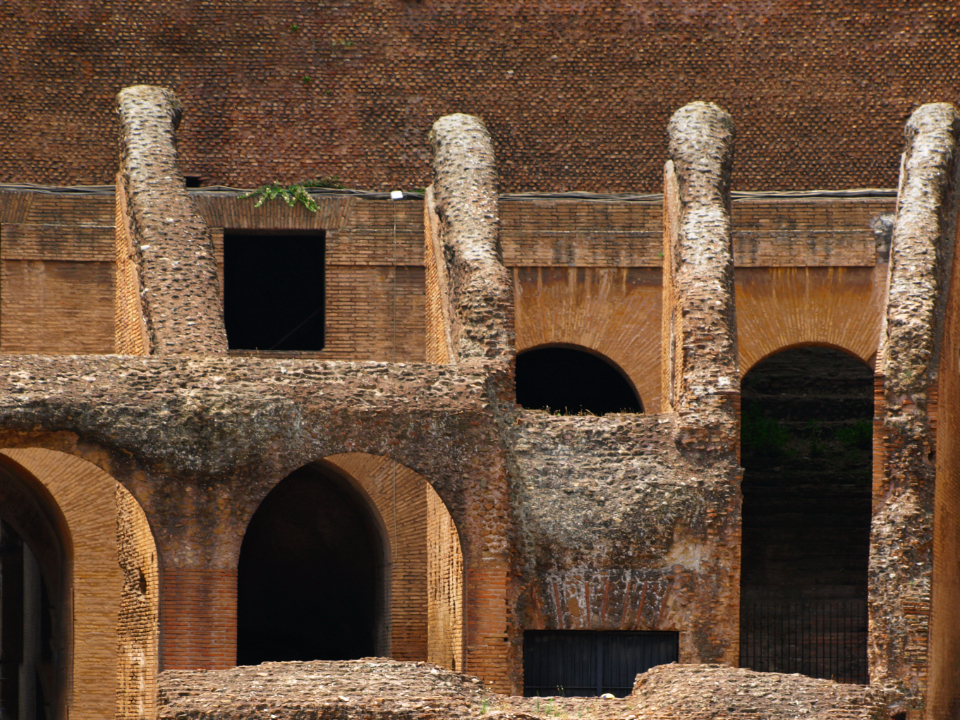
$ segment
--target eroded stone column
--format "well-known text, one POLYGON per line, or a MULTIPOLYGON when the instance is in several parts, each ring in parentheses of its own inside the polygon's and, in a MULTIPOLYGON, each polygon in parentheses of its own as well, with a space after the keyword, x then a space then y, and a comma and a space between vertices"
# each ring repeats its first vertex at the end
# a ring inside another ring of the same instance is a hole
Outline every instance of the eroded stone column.
MULTIPOLYGON (((215 256, 210 232, 195 203, 188 193, 179 167, 175 134, 182 114, 180 102, 172 91, 163 88, 143 85, 126 88, 117 97, 121 129, 121 165, 117 190, 124 198, 118 205, 125 217, 118 218, 118 232, 129 236, 124 245, 131 268, 121 263, 121 279, 131 276, 140 286, 126 288, 129 304, 135 304, 138 293, 149 348, 143 348, 149 354, 217 353, 226 351, 227 343, 215 256)), ((131 323, 130 336, 136 338, 136 311, 126 308, 131 323)))
MULTIPOLYGON (((894 686, 903 694, 902 709, 919 718, 924 708, 927 686, 933 564, 935 484, 941 482, 936 473, 936 430, 938 374, 957 214, 956 162, 960 116, 951 104, 929 104, 917 109, 906 124, 906 146, 902 163, 898 207, 891 248, 889 286, 876 373, 874 482, 869 581, 870 626, 868 648, 871 682, 894 686)), ((956 608, 951 608, 948 621, 955 624, 956 608)))

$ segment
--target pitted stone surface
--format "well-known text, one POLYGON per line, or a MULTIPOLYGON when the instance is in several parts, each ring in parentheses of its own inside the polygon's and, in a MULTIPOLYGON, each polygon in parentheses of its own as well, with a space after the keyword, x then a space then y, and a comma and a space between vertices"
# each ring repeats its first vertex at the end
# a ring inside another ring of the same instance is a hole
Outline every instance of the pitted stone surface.
POLYGON ((490 135, 481 121, 471 115, 457 114, 443 117, 434 124, 429 138, 433 151, 435 208, 439 219, 440 237, 445 259, 450 307, 451 341, 459 359, 490 357, 504 358, 511 354, 514 344, 512 282, 503 264, 499 233, 500 226, 497 172, 490 135))
POLYGON ((152 354, 205 353, 225 352, 227 347, 216 262, 211 236, 195 202, 188 193, 178 164, 176 134, 182 113, 180 102, 170 90, 152 86, 135 86, 124 89, 117 97, 121 129, 121 168, 122 188, 126 195, 132 235, 134 259, 139 269, 140 297, 152 354))
POLYGON ((678 443, 696 451, 730 452, 704 429, 712 427, 736 442, 736 430, 728 425, 736 412, 730 401, 739 394, 730 207, 730 175, 733 157, 734 128, 730 115, 713 103, 693 102, 677 111, 668 124, 669 148, 668 185, 675 171, 676 195, 666 201, 664 261, 670 264, 665 273, 665 297, 673 302, 665 307, 665 321, 673 323, 665 333, 665 342, 670 349, 674 372, 668 384, 671 394, 670 403, 680 418, 675 431, 678 443))
POLYGON ((426 663, 403 663, 381 658, 366 658, 354 661, 336 662, 270 663, 219 671, 166 671, 160 675, 159 720, 186 718, 198 720, 242 720, 268 717, 277 720, 346 720, 363 719, 456 720, 462 718, 516 719, 579 718, 587 720, 710 720, 721 717, 736 720, 886 720, 885 696, 879 689, 777 673, 761 673, 714 665, 663 665, 638 676, 633 693, 625 698, 509 697, 488 692, 478 678, 456 674, 426 663))
POLYGON ((880 422, 881 454, 875 459, 874 512, 872 521, 869 584, 871 639, 868 649, 872 679, 895 684, 904 693, 905 708, 922 708, 927 685, 933 554, 936 465, 936 398, 939 355, 943 331, 943 315, 955 242, 958 195, 957 143, 960 138, 960 115, 951 104, 922 105, 907 122, 897 215, 893 229, 888 296, 876 372, 883 381, 882 392, 877 398, 876 417, 880 422))

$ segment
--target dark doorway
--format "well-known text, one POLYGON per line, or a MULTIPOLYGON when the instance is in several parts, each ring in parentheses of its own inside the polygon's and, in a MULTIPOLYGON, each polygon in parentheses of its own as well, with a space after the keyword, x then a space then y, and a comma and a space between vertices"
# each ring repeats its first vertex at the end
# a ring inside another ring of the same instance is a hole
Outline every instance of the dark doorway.
POLYGON ((637 675, 657 665, 676 662, 678 658, 678 632, 667 632, 525 631, 524 636, 524 696, 598 696, 607 692, 622 698, 631 692, 637 675))
POLYGON ((320 351, 324 348, 325 298, 325 237, 323 232, 278 232, 226 231, 224 238, 224 310, 229 349, 272 351, 320 351))
POLYGON ((760 671, 795 672, 842 682, 868 682, 866 653, 868 560, 871 513, 873 372, 865 363, 843 352, 829 348, 809 347, 783 351, 755 365, 742 382, 742 464, 744 468, 741 589, 741 665, 760 671))
POLYGON ((590 413, 596 415, 623 412, 641 413, 643 409, 635 390, 620 369, 610 362, 590 352, 568 347, 542 347, 518 353, 516 364, 516 379, 517 401, 522 407, 564 414, 590 413))
POLYGON ((383 551, 380 531, 365 499, 344 479, 326 467, 306 466, 289 475, 267 495, 251 520, 243 540, 239 564, 238 610, 238 665, 248 665, 271 661, 355 659, 375 655, 383 582, 383 551))

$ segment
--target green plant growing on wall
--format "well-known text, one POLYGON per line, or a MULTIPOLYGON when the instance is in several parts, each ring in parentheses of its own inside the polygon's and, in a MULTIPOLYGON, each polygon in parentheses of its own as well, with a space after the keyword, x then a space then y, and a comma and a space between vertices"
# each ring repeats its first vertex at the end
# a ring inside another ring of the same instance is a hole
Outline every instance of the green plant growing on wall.
POLYGON ((315 179, 306 180, 292 184, 286 187, 276 182, 260 186, 254 190, 240 195, 238 199, 256 198, 254 207, 259 208, 269 201, 281 199, 289 206, 301 205, 311 212, 317 212, 318 208, 315 201, 308 192, 307 188, 320 188, 343 189, 343 185, 339 182, 338 177, 334 175, 315 179))
POLYGON ((259 208, 269 201, 281 199, 289 206, 293 206, 299 203, 312 212, 317 212, 317 205, 307 192, 303 184, 298 183, 285 187, 275 182, 270 184, 260 186, 254 190, 240 195, 238 199, 256 198, 254 208, 259 208))

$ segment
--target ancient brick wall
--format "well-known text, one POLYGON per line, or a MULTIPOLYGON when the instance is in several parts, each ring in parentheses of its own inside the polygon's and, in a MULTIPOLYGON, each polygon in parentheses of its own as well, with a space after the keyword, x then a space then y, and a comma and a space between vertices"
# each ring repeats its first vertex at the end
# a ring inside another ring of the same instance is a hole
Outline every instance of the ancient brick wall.
POLYGON ((234 193, 194 193, 202 213, 211 229, 221 286, 223 282, 223 236, 229 230, 312 230, 325 232, 325 277, 326 293, 324 350, 308 354, 321 359, 364 359, 388 361, 422 361, 424 357, 425 294, 422 205, 416 200, 397 201, 360 199, 347 196, 318 196, 316 214, 299 206, 292 208, 278 199, 255 209, 253 199, 240 200, 234 193))
MULTIPOLYGON (((948 295, 945 312, 943 344, 940 354, 935 404, 936 460, 936 488, 934 496, 933 573, 931 600, 927 717, 937 720, 944 720, 956 715, 960 702, 960 628, 956 621, 960 600, 960 516, 956 511, 960 506, 960 429, 960 264, 955 250, 952 265, 944 290, 948 295)), ((944 209, 943 239, 956 245, 958 238, 957 207, 947 204, 944 209)), ((958 181, 955 169, 952 183, 955 188, 958 181)))
POLYGON ((0 348, 3 352, 49 353, 112 353, 114 272, 113 231, 113 200, 109 195, 49 194, 33 192, 1 192, 0 197, 0 348))
MULTIPOLYGON (((960 118, 952 105, 936 104, 920 107, 907 122, 897 214, 891 247, 889 288, 877 365, 874 477, 869 586, 870 638, 868 647, 871 682, 891 684, 903 693, 903 708, 918 717, 924 712, 928 685, 934 529, 936 511, 938 387, 948 283, 952 266, 957 202, 955 179, 960 118)), ((952 692, 937 684, 938 713, 947 712, 952 692)), ((949 454, 944 465, 945 494, 949 497, 949 454)), ((946 648, 954 635, 944 627, 946 648)), ((939 673, 949 673, 948 664, 939 665, 939 673)), ((944 450, 951 453, 949 441, 944 450)))
POLYGON ((583 189, 657 192, 666 143, 662 130, 671 112, 694 96, 719 101, 739 121, 742 144, 733 183, 737 189, 892 187, 896 180, 900 125, 916 104, 952 98, 957 86, 958 20, 956 4, 947 0, 923 4, 794 0, 777 3, 591 3, 580 0, 423 2, 385 0, 356 4, 344 0, 204 3, 105 2, 95 6, 75 0, 48 5, 4 4, 0 22, 7 29, 0 50, 9 81, 0 92, 5 127, 17 128, 0 139, 0 181, 110 184, 115 171, 116 125, 107 102, 119 88, 139 81, 172 87, 191 110, 181 141, 185 171, 208 182, 244 187, 334 173, 352 187, 409 189, 430 183, 425 138, 434 119, 450 112, 468 112, 484 116, 503 164, 504 187, 509 190, 583 189))
POLYGON ((387 575, 389 583, 383 628, 384 635, 379 644, 382 654, 396 659, 427 660, 428 612, 427 586, 428 568, 428 484, 425 479, 408 468, 387 458, 361 453, 342 453, 324 459, 349 475, 364 491, 380 520, 380 530, 385 536, 389 550, 387 575))
POLYGON ((157 673, 159 665, 159 561, 153 536, 144 512, 132 495, 121 485, 116 486, 116 529, 118 561, 123 577, 117 625, 117 720, 135 720, 155 718, 157 709, 157 673))
POLYGON ((427 513, 426 520, 428 629, 427 634, 427 660, 452 670, 463 671, 463 559, 457 529, 441 498, 428 486, 426 491, 427 513))

